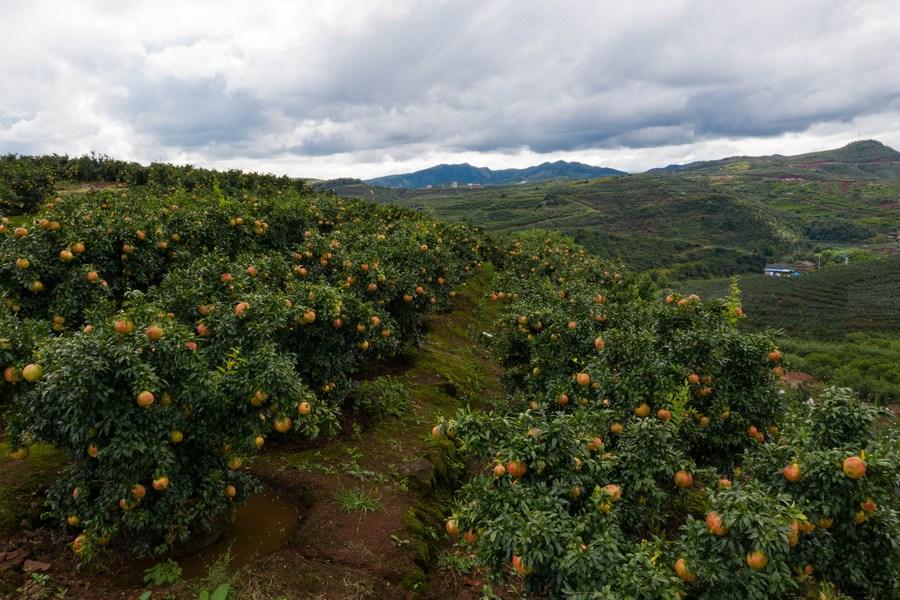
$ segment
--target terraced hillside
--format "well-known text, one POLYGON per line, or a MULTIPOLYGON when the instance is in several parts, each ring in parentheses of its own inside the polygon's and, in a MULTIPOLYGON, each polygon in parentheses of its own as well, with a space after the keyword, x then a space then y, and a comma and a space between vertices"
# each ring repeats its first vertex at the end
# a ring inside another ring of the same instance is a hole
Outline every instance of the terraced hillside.
MULTIPOLYGON (((756 328, 770 327, 783 330, 790 335, 807 336, 815 330, 817 339, 838 340, 853 332, 888 333, 900 334, 900 256, 891 256, 883 259, 829 268, 802 277, 790 278, 775 278, 758 275, 740 277, 739 283, 747 315, 747 324, 756 328)), ((691 282, 683 287, 704 296, 725 296, 729 281, 720 279, 703 282, 691 282)))
MULTIPOLYGON (((837 218, 860 222, 871 227, 873 235, 883 225, 888 230, 896 230, 900 205, 900 153, 875 141, 867 140, 852 143, 836 150, 787 157, 779 156, 750 158, 738 157, 689 165, 668 170, 672 174, 699 178, 722 190, 764 203, 772 209, 813 221, 837 218)), ((852 241, 835 239, 823 241, 852 241)))

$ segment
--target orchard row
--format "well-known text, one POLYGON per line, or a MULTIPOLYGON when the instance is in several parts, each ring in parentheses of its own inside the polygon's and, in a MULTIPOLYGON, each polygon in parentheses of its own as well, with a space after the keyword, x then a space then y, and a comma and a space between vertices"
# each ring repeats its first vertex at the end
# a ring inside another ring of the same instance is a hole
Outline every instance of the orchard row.
POLYGON ((781 391, 781 355, 768 334, 742 334, 736 325, 743 314, 737 289, 724 301, 703 302, 697 296, 657 298, 645 282, 589 257, 569 240, 544 233, 526 236, 507 250, 502 262, 506 278, 488 300, 506 303, 505 315, 493 335, 493 348, 503 367, 512 405, 493 414, 464 413, 438 424, 432 433, 458 443, 481 469, 459 492, 457 508, 446 527, 500 580, 508 576, 523 577, 528 591, 559 597, 642 598, 769 598, 841 593, 857 597, 894 598, 898 591, 898 488, 900 447, 895 428, 875 426, 879 411, 860 403, 849 390, 831 389, 814 400, 781 391))
POLYGON ((338 409, 354 388, 352 376, 362 363, 390 356, 417 334, 422 313, 445 309, 468 271, 481 261, 480 232, 466 226, 436 223, 413 212, 302 192, 274 193, 265 197, 227 196, 220 191, 159 193, 145 187, 57 198, 32 217, 32 223, 16 227, 4 218, 0 230, 0 366, 4 371, 0 400, 8 403, 7 432, 15 457, 25 458, 32 442, 50 443, 71 455, 72 467, 49 492, 53 516, 73 533, 74 549, 84 561, 93 561, 107 541, 122 534, 140 555, 177 545, 259 488, 243 467, 268 440, 282 436, 312 437, 337 426, 338 409))

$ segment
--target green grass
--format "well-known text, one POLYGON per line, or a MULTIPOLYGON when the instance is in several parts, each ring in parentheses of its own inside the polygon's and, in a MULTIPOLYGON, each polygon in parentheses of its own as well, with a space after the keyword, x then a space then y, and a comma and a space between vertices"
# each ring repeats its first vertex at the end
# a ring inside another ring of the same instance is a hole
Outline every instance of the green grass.
POLYGON ((410 392, 408 386, 393 377, 387 376, 383 376, 370 380, 366 380, 359 383, 353 394, 352 409, 359 411, 363 411, 378 417, 392 416, 401 417, 408 413, 411 408, 410 392))
POLYGON ((382 509, 380 498, 374 496, 364 491, 363 490, 342 490, 335 493, 333 497, 343 512, 361 512, 364 514, 370 512, 375 512, 382 509))

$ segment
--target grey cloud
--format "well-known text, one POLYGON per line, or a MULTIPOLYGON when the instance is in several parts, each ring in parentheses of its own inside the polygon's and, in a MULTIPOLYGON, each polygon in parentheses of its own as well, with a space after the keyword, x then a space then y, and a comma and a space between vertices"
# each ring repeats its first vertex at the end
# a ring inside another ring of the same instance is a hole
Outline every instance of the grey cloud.
POLYGON ((157 82, 139 80, 132 83, 127 98, 109 100, 109 110, 116 118, 130 122, 137 131, 148 136, 161 145, 189 149, 209 145, 224 144, 245 141, 253 137, 255 131, 266 124, 261 103, 245 91, 228 92, 223 77, 193 81, 183 81, 172 78, 165 78, 157 82))
MULTIPOLYGON (((575 15, 562 15, 556 24, 574 27, 571 37, 566 29, 541 28, 540 23, 511 19, 512 32, 482 19, 483 37, 472 27, 430 31, 436 42, 421 44, 421 21, 404 22, 376 32, 390 42, 378 46, 375 34, 343 44, 333 72, 323 77, 311 100, 329 101, 329 116, 340 122, 354 123, 352 107, 375 101, 398 107, 416 105, 423 108, 389 128, 361 120, 358 125, 372 134, 356 141, 388 142, 377 133, 407 128, 431 132, 431 142, 441 146, 449 128, 454 131, 454 143, 477 151, 524 145, 543 152, 652 139, 661 131, 678 130, 677 142, 725 136, 769 135, 804 130, 817 122, 849 119, 869 111, 859 103, 838 97, 829 105, 798 110, 798 105, 824 83, 843 78, 856 79, 860 65, 826 61, 814 54, 824 45, 815 35, 834 35, 835 23, 805 6, 758 15, 750 24, 712 10, 712 17, 691 10, 674 16, 682 21, 661 22, 648 15, 645 29, 639 29, 633 20, 626 22, 622 33, 599 36, 596 44, 575 32, 575 15), (436 127, 424 114, 435 96, 442 96, 441 115, 448 120, 436 127), (672 101, 655 104, 633 94, 644 87, 672 101), (788 36, 775 47, 765 37, 767 27, 788 36), (443 62, 442 42, 456 50, 455 61, 443 62), (558 98, 570 97, 581 106, 574 111, 558 98), (483 112, 473 118, 466 105, 483 112), (807 37, 811 55, 802 53, 807 37)), ((448 14, 443 22, 452 24, 458 15, 448 14)), ((617 22, 601 23, 600 27, 616 28, 617 22)))
POLYGON ((715 136, 751 137, 776 135, 788 132, 801 132, 820 122, 846 122, 858 117, 887 110, 896 110, 900 103, 900 94, 889 94, 874 98, 841 98, 838 91, 824 92, 818 102, 809 103, 807 94, 815 94, 815 90, 787 90, 765 89, 737 86, 731 88, 702 93, 691 98, 684 112, 684 122, 694 123, 698 137, 715 136))

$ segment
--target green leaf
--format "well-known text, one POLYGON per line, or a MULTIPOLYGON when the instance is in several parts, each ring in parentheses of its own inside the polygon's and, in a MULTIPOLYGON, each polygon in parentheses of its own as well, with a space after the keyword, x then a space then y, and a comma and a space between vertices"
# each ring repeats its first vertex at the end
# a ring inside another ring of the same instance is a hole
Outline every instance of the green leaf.
POLYGON ((230 584, 224 583, 219 586, 213 593, 210 600, 226 600, 229 593, 230 588, 230 584))

